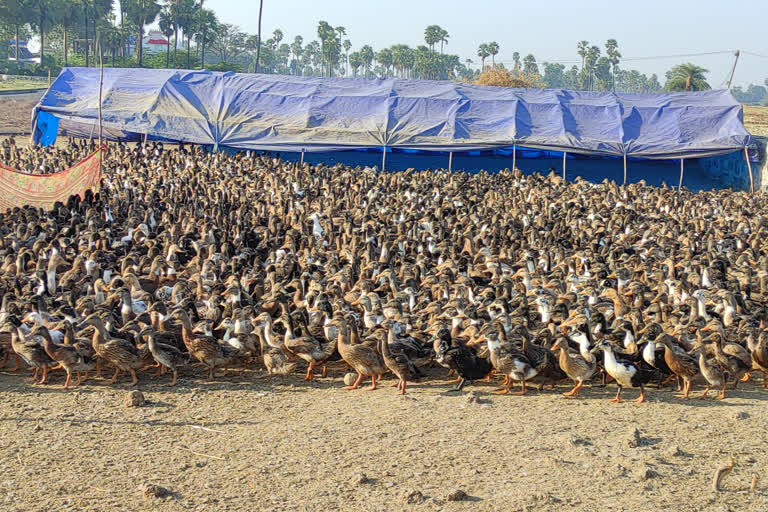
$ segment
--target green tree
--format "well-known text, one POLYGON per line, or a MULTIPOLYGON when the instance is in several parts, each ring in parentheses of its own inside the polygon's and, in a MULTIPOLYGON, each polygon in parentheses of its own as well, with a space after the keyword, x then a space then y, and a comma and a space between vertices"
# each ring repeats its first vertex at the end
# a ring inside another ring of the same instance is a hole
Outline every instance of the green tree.
POLYGON ((389 69, 393 63, 393 57, 391 49, 385 48, 376 53, 376 58, 377 62, 384 68, 384 75, 389 75, 389 69))
POLYGON ((360 56, 363 65, 365 69, 366 77, 369 77, 371 68, 374 58, 374 52, 371 46, 365 44, 360 50, 360 56))
POLYGON ((205 9, 201 7, 198 11, 195 23, 196 32, 194 37, 197 45, 200 51, 200 61, 201 69, 205 69, 205 53, 206 49, 218 35, 216 32, 220 29, 220 24, 214 11, 209 9, 205 9))
POLYGON ((565 65, 558 63, 551 63, 543 62, 544 73, 542 79, 549 88, 562 88, 566 87, 565 65))
POLYGON ((166 68, 170 67, 170 39, 173 34, 174 36, 175 29, 175 25, 171 11, 168 5, 165 5, 162 9, 158 17, 158 25, 160 30, 169 42, 166 53, 166 68))
POLYGON ((595 67, 594 75, 598 85, 598 89, 602 91, 607 91, 612 89, 612 83, 611 64, 609 58, 604 56, 598 58, 595 67))
POLYGON ((606 41, 606 52, 609 62, 611 66, 611 87, 615 92, 615 79, 617 67, 619 63, 622 56, 618 49, 618 44, 616 39, 610 39, 606 41))
POLYGON ((521 57, 519 52, 515 51, 512 56, 513 58, 514 66, 514 70, 519 72, 521 68, 521 57))
POLYGON ((582 61, 581 70, 583 71, 585 66, 585 62, 589 47, 589 42, 585 40, 577 42, 577 54, 581 57, 582 61))
POLYGON ((489 45, 485 43, 480 44, 477 52, 477 56, 481 58, 481 71, 484 71, 485 67, 484 64, 486 57, 490 56, 490 52, 489 45))
POLYGON ((434 45, 438 43, 441 39, 441 35, 442 29, 437 25, 431 25, 426 27, 424 35, 424 39, 431 52, 434 51, 434 45))
POLYGON ((668 91, 697 91, 710 90, 711 87, 706 80, 705 76, 709 71, 692 63, 684 63, 674 67, 666 73, 666 82, 665 89, 668 91))
POLYGON ((526 75, 530 75, 539 74, 538 66, 534 54, 528 54, 523 60, 523 73, 526 75))
POLYGON ((29 23, 33 30, 36 30, 40 39, 40 58, 41 66, 44 66, 45 48, 45 33, 58 23, 58 18, 60 14, 62 5, 57 3, 57 0, 30 0, 28 4, 29 8, 29 23))
POLYGON ((295 74, 300 74, 300 59, 303 52, 302 43, 303 45, 303 36, 297 35, 294 40, 290 47, 292 55, 294 56, 291 64, 292 69, 295 74))
POLYGON ((363 65, 363 61, 360 56, 359 52, 352 52, 349 56, 349 66, 351 67, 354 77, 357 77, 358 69, 363 65))
POLYGON ((489 43, 488 42, 487 48, 488 46, 488 51, 492 59, 492 67, 496 68, 495 61, 495 57, 499 52, 499 45, 497 42, 493 41, 489 43))
POLYGON ((349 39, 345 39, 342 44, 342 47, 344 51, 345 59, 345 76, 348 75, 348 69, 347 64, 349 56, 349 52, 352 46, 352 45, 349 39))
POLYGON ((125 4, 125 10, 127 17, 137 26, 137 32, 136 45, 138 66, 142 68, 143 62, 143 43, 144 27, 154 22, 161 9, 160 5, 154 0, 129 0, 131 1, 122 0, 125 4))
POLYGON ((234 25, 233 24, 219 24, 215 31, 215 36, 211 42, 211 48, 222 62, 231 62, 231 60, 243 54, 246 50, 246 46, 248 35, 241 31, 239 27, 234 25))
MULTIPOLYGON (((191 52, 191 41, 196 29, 197 14, 199 7, 195 0, 176 0, 177 11, 176 12, 176 21, 179 28, 181 29, 183 36, 187 41, 186 45, 187 49, 186 67, 188 70, 191 66, 190 62, 191 52)), ((146 2, 150 0, 137 0, 141 2, 146 2)))
POLYGON ((3 0, 0 4, 0 19, 13 28, 15 45, 14 53, 18 63, 19 56, 19 41, 25 26, 31 17, 32 13, 30 7, 29 2, 24 0, 3 0))
POLYGON ((440 28, 439 29, 438 36, 441 47, 440 50, 441 56, 443 53, 443 46, 444 44, 448 44, 449 34, 447 30, 440 28))

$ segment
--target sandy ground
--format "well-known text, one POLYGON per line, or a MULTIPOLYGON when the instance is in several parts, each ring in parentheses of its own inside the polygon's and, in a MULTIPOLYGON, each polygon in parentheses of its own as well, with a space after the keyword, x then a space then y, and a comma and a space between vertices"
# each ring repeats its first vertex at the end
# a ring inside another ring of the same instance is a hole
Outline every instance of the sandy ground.
MULTIPOLYGON (((126 379, 113 388, 97 380, 70 392, 58 389, 63 375, 54 373, 52 387, 27 384, 20 372, 0 371, 0 458, 0 511, 203 510, 521 510, 635 511, 640 510, 768 511, 768 415, 765 392, 753 380, 724 400, 677 400, 670 390, 648 390, 649 404, 608 403, 616 388, 585 387, 583 399, 568 399, 559 395, 566 387, 522 397, 492 395, 494 384, 482 383, 465 388, 464 394, 449 393, 444 369, 434 369, 432 381, 410 385, 406 397, 398 397, 387 378, 376 392, 341 390, 340 372, 307 385, 297 377, 268 378, 260 371, 236 373, 212 383, 202 381, 200 370, 189 368, 176 389, 167 387, 168 378, 141 374, 139 388, 148 400, 144 407, 128 407, 124 401, 129 392, 126 379), (719 494, 711 490, 713 472, 732 455, 736 464, 719 494), (172 493, 164 499, 144 494, 146 484, 159 485, 172 493), (463 501, 446 500, 457 489, 467 493, 463 501), (754 494, 749 489, 754 475, 760 475, 754 494), (639 447, 633 443, 635 427, 640 433, 639 447)), ((638 392, 629 389, 624 397, 634 399, 638 392)))

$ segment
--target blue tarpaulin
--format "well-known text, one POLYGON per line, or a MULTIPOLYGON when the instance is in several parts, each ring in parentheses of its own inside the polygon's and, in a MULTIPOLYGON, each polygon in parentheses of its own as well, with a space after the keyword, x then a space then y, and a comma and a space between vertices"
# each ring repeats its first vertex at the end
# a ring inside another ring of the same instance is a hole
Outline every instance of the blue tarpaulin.
MULTIPOLYGON (((622 155, 658 158, 700 157, 727 153, 747 146, 750 136, 743 125, 742 107, 727 90, 688 93, 626 94, 543 89, 522 89, 480 86, 447 81, 327 78, 200 71, 105 68, 103 86, 103 125, 106 138, 165 140, 248 149, 283 151, 333 151, 354 148, 388 147, 448 151, 510 147, 514 145, 589 154, 622 155)), ((33 112, 33 128, 42 122, 41 112, 60 118, 59 134, 91 136, 98 121, 99 70, 94 68, 64 68, 33 112)), ((44 130, 35 129, 37 142, 44 130)))

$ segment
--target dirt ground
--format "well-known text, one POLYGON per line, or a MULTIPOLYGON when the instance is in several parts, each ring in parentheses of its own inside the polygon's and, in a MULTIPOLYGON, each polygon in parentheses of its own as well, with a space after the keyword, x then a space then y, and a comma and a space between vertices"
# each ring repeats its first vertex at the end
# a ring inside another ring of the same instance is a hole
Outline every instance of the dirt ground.
MULTIPOLYGON (((167 386, 168 378, 141 374, 139 387, 148 403, 140 408, 123 404, 129 390, 126 378, 113 388, 95 380, 72 391, 58 389, 64 377, 56 371, 49 387, 24 383, 25 372, 0 371, 0 456, 3 462, 0 480, 0 511, 202 510, 235 511, 248 510, 557 510, 602 511, 673 510, 768 511, 768 415, 765 392, 753 379, 723 400, 677 400, 671 390, 648 390, 648 404, 608 403, 616 388, 584 387, 583 399, 564 399, 565 383, 555 391, 530 391, 526 397, 492 395, 494 383, 476 383, 461 394, 449 393, 444 369, 435 369, 429 382, 411 384, 405 397, 397 396, 390 377, 377 391, 344 391, 339 371, 308 385, 296 377, 266 377, 262 371, 237 372, 211 383, 202 380, 202 371, 190 368, 175 389, 167 386), (712 490, 712 474, 732 455, 736 465, 718 494, 712 490), (145 491, 148 484, 164 487, 171 494, 160 499, 145 491), (449 495, 458 489, 468 494, 462 501, 448 501, 449 495), (754 474, 758 478, 754 494, 750 490, 754 474)), ((635 399, 638 391, 626 390, 625 399, 635 399)))
MULTIPOLYGON (((19 133, 26 134, 30 133, 30 127, 32 111, 42 95, 42 91, 37 93, 17 95, 0 95, 0 135, 7 134, 15 134, 19 133)), ((19 142, 27 142, 24 138, 19 142)))

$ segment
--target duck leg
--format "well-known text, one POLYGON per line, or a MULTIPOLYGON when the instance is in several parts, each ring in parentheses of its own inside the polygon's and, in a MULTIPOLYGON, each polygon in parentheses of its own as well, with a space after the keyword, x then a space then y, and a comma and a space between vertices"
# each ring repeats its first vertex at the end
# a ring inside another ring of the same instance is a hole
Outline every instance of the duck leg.
POLYGON ((699 398, 699 399, 703 399, 708 397, 708 393, 711 387, 709 384, 707 384, 703 393, 699 398))
POLYGON ((132 383, 129 385, 132 387, 137 385, 138 383, 138 378, 135 370, 131 368, 129 371, 131 375, 132 379, 132 383))
POLYGON ((372 391, 376 389, 376 387, 377 381, 375 374, 371 375, 372 385, 369 387, 363 389, 366 391, 372 391))
POLYGON ((171 386, 175 386, 177 384, 177 380, 178 372, 175 368, 173 371, 173 376, 172 380, 170 384, 171 386))
POLYGON ((363 379, 363 375, 359 373, 358 372, 358 376, 355 382, 351 385, 342 387, 342 389, 347 390, 353 390, 358 388, 363 379))
POLYGON ((43 374, 41 380, 37 383, 41 385, 43 384, 46 384, 46 382, 48 374, 48 367, 47 365, 43 365, 43 374))
POLYGON ((213 381, 215 380, 214 373, 214 366, 211 366, 209 369, 209 381, 213 381))
POLYGON ((324 378, 328 377, 327 376, 327 364, 323 364, 322 367, 322 371, 321 376, 324 378))
POLYGON ((527 391, 526 386, 526 381, 524 378, 522 381, 521 379, 521 384, 522 388, 520 392, 516 393, 518 396, 522 396, 526 394, 527 391))
POLYGON ((569 392, 563 393, 563 396, 568 396, 566 397, 574 396, 578 396, 581 388, 583 385, 583 381, 579 381, 569 392))
POLYGON ((14 353, 15 364, 13 369, 10 371, 18 371, 20 368, 20 359, 18 355, 19 354, 14 353))
POLYGON ((5 368, 5 366, 8 360, 10 355, 10 351, 9 350, 5 350, 4 352, 4 356, 2 360, 2 362, 0 362, 0 369, 5 368))
POLYGON ((407 392, 405 391, 406 387, 406 380, 404 379, 401 380, 402 383, 400 387, 400 392, 397 394, 402 395, 403 395, 407 392))
POLYGON ((32 383, 36 383, 37 381, 39 370, 39 368, 35 368, 33 376, 26 379, 27 382, 32 383))
POLYGON ((720 400, 721 400, 725 399, 726 385, 724 379, 723 384, 723 385, 721 389, 721 393, 719 394, 717 398, 720 400))
POLYGON ((65 382, 62 389, 68 389, 70 384, 71 378, 71 374, 68 370, 65 382))
POLYGON ((616 395, 611 401, 611 402, 616 403, 621 403, 621 399, 620 397, 622 389, 622 387, 620 386, 618 386, 617 394, 616 395))
POLYGON ((100 379, 101 377, 101 360, 102 359, 98 358, 96 360, 96 373, 95 378, 100 379))
POLYGON ((314 361, 311 361, 308 366, 306 374, 304 380, 307 381, 312 381, 314 377, 313 368, 314 370, 314 361))
POLYGON ((687 400, 689 396, 691 386, 691 382, 684 379, 684 383, 683 388, 684 394, 682 395, 677 395, 677 397, 682 399, 687 400))
POLYGON ((467 380, 462 377, 460 377, 457 386, 451 391, 459 392, 461 391, 466 381, 467 380))
POLYGON ((115 372, 111 380, 107 382, 109 383, 108 384, 112 385, 116 383, 120 373, 120 369, 117 367, 116 366, 115 372))
POLYGON ((751 374, 748 370, 740 380, 742 382, 749 382, 751 377, 751 374))
POLYGON ((644 388, 641 384, 640 389, 640 394, 637 400, 636 399, 636 403, 641 403, 645 402, 645 397, 644 388))

